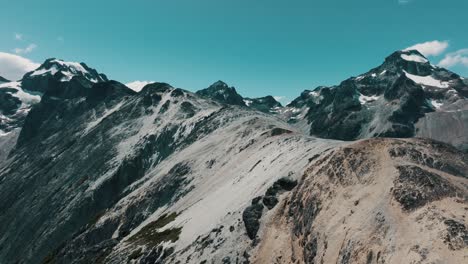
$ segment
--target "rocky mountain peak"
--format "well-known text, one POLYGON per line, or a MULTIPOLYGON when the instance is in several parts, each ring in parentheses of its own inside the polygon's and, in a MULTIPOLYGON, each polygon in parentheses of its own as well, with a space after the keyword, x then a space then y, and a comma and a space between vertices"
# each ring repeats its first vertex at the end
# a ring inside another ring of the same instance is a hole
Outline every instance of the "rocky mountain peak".
MULTIPOLYGON (((217 81, 210 86, 211 87, 216 87, 221 89, 226 88, 231 88, 226 84, 228 83, 226 83, 221 80, 219 80, 217 81)), ((230 87, 232 88, 234 87, 230 87)))
POLYGON ((53 58, 49 58, 37 69, 30 75, 42 75, 47 74, 54 75, 58 73, 61 78, 60 81, 69 81, 72 77, 76 76, 80 76, 85 77, 92 82, 108 81, 107 77, 103 74, 99 74, 95 69, 89 67, 84 63, 72 62, 66 61, 59 59, 53 58))
MULTIPOLYGON (((446 116, 452 115, 453 125, 466 123, 466 116, 461 113, 468 106, 468 86, 465 80, 458 75, 446 69, 431 64, 428 59, 415 50, 394 51, 381 65, 356 77, 352 77, 335 86, 327 87, 319 87, 312 91, 307 90, 289 104, 283 112, 289 123, 297 123, 314 135, 321 137, 345 140, 354 140, 359 138, 376 137, 412 137, 427 130, 427 126, 437 129, 432 123, 440 119, 447 121, 446 116)), ((464 136, 460 141, 456 131, 453 135, 445 134, 439 131, 442 136, 437 139, 451 142, 455 140, 454 144, 462 148, 468 139, 464 136)), ((458 131, 464 131, 468 128, 464 126, 458 131)))
POLYGON ((43 93, 47 90, 49 86, 57 86, 61 82, 69 82, 75 77, 79 77, 90 83, 96 83, 106 81, 108 81, 107 77, 103 74, 98 73, 95 69, 88 67, 85 63, 69 62, 54 58, 49 58, 35 70, 25 74, 22 80, 23 88, 32 91, 37 91, 43 93))
POLYGON ((403 50, 401 51, 397 51, 393 53, 385 59, 384 63, 380 66, 374 69, 373 74, 376 74, 380 77, 385 78, 385 76, 399 75, 405 72, 415 75, 424 76, 431 75, 434 71, 438 71, 442 69, 430 63, 430 61, 422 54, 416 50, 403 50))
POLYGON ((229 87, 225 82, 221 81, 217 81, 207 88, 198 91, 195 93, 201 96, 212 99, 219 102, 231 105, 235 105, 246 106, 244 99, 241 95, 239 95, 234 87, 229 87))

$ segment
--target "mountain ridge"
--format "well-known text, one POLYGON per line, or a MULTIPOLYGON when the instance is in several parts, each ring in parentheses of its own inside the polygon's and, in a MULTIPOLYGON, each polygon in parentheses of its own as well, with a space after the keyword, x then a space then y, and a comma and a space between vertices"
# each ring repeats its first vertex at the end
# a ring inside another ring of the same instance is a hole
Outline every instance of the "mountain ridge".
MULTIPOLYGON (((304 263, 338 261, 344 262, 397 263, 403 259, 427 263, 447 260, 458 262, 463 260, 468 230, 464 217, 468 196, 468 155, 450 145, 429 139, 409 138, 375 138, 344 141, 311 135, 310 129, 319 120, 324 126, 332 116, 337 126, 323 130, 346 136, 354 127, 344 121, 349 113, 368 113, 359 120, 367 120, 379 111, 366 110, 374 106, 407 125, 418 126, 421 118, 432 117, 421 129, 431 137, 449 138, 458 132, 463 144, 463 127, 454 132, 438 125, 441 119, 450 125, 455 115, 463 123, 465 105, 458 92, 452 96, 440 90, 452 88, 430 87, 426 90, 402 72, 374 78, 374 72, 351 78, 336 86, 305 92, 288 106, 280 107, 275 99, 249 106, 235 89, 220 81, 198 94, 164 83, 150 83, 137 92, 116 81, 102 80, 90 81, 91 72, 63 79, 65 74, 52 73, 50 65, 30 80, 39 83, 40 100, 29 106, 23 122, 0 138, 0 187, 0 263, 177 263, 304 263), (418 95, 433 96, 441 93, 440 110, 432 108, 429 100, 421 100, 418 95), (424 236, 405 231, 406 226, 424 236), (386 86, 381 80, 391 80, 386 86)), ((425 67, 409 66, 408 75, 417 73, 425 67)), ((434 79, 451 76, 443 72, 434 74, 434 79)), ((22 89, 22 83, 17 82, 16 94, 22 89)), ((388 125, 387 119, 382 119, 382 126, 388 125)), ((11 88, 5 93, 13 96, 11 88)))

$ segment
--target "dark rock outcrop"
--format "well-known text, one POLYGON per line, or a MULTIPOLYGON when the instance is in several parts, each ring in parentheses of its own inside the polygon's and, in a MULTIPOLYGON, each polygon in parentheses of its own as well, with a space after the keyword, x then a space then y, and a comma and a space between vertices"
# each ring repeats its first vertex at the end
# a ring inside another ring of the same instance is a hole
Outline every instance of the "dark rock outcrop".
POLYGON ((200 90, 195 93, 198 95, 215 100, 222 103, 232 105, 246 106, 243 98, 239 95, 234 87, 230 87, 225 83, 221 81, 217 81, 209 87, 205 89, 200 90))
POLYGON ((448 182, 435 173, 432 173, 416 166, 397 166, 400 176, 394 182, 395 186, 393 190, 393 194, 395 198, 402 206, 406 210, 412 210, 420 207, 430 202, 441 199, 448 196, 457 196, 457 189, 448 182))
POLYGON ((252 200, 252 204, 245 209, 242 215, 242 217, 247 233, 248 237, 253 240, 254 239, 255 239, 260 226, 260 220, 262 216, 263 210, 263 206, 261 202, 260 204, 260 199, 261 201, 262 197, 258 197, 252 200))

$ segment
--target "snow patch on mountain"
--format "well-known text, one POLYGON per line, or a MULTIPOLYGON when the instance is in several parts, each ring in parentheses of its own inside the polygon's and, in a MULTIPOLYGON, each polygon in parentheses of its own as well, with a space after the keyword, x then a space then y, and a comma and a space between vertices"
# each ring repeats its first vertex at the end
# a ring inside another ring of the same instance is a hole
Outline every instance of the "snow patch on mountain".
POLYGON ((145 86, 149 84, 154 83, 154 81, 134 81, 132 82, 124 84, 131 89, 137 92, 140 92, 143 88, 145 86))
POLYGON ((447 82, 441 81, 436 79, 429 75, 427 76, 420 76, 411 74, 403 70, 405 75, 416 83, 429 86, 441 88, 449 88, 449 83, 447 82))
POLYGON ((359 95, 359 100, 362 105, 364 104, 378 100, 381 97, 379 96, 374 95, 372 96, 366 96, 362 94, 359 95))
POLYGON ((426 63, 429 61, 423 57, 416 54, 407 55, 405 54, 401 54, 401 58, 407 61, 410 61, 422 63, 426 63))
POLYGON ((58 71, 57 67, 54 64, 52 67, 48 68, 41 68, 35 71, 30 75, 33 76, 38 76, 50 73, 51 75, 55 75, 58 71))
POLYGON ((443 106, 443 103, 436 100, 432 99, 430 102, 432 106, 436 109, 442 108, 440 107, 443 106))
POLYGON ((62 66, 69 68, 73 73, 77 73, 79 72, 84 73, 88 73, 88 72, 80 63, 76 62, 67 62, 62 60, 58 60, 56 59, 52 61, 52 63, 56 63, 62 66))

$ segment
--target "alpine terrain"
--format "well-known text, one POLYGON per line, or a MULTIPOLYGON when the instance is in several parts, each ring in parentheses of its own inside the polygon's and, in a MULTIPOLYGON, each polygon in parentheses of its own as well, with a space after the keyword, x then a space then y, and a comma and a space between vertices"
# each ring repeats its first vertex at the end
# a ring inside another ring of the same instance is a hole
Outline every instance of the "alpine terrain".
POLYGON ((350 78, 335 86, 308 90, 284 107, 272 97, 244 98, 234 88, 221 81, 195 93, 160 82, 150 83, 137 92, 82 63, 50 59, 18 81, 0 80, 0 263, 355 263, 468 263, 468 80, 446 69, 433 65, 417 50, 394 52, 379 66, 359 76, 350 78))

